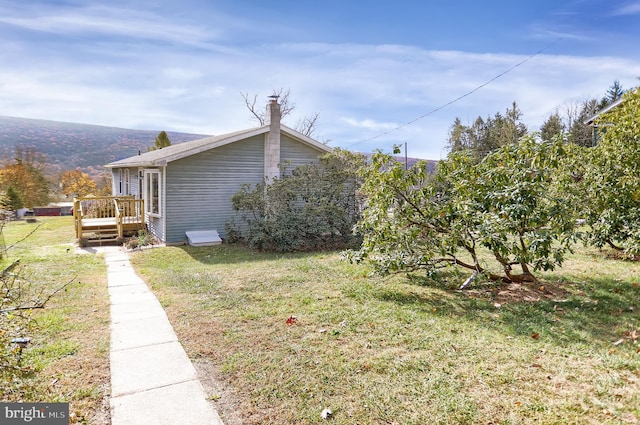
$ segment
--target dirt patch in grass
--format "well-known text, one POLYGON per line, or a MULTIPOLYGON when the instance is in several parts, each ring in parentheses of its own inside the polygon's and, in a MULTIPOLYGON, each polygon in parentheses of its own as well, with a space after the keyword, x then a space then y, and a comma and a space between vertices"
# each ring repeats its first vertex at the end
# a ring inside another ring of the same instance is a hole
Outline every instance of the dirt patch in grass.
POLYGON ((556 300, 558 301, 566 299, 570 294, 566 287, 548 282, 538 282, 534 283, 504 283, 497 286, 492 285, 485 288, 456 291, 458 293, 466 294, 471 297, 486 299, 490 299, 499 304, 519 303, 523 302, 534 303, 546 300, 556 300))
POLYGON ((230 385, 222 385, 220 369, 212 361, 205 357, 202 357, 191 360, 198 374, 199 379, 225 425, 244 425, 239 413, 240 399, 230 385))

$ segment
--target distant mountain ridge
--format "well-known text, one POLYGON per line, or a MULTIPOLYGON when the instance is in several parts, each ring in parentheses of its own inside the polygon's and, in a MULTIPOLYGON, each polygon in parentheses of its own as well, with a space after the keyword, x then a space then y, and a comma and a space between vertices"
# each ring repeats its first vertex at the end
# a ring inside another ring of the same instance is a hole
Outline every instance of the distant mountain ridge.
MULTIPOLYGON (((46 173, 52 176, 57 175, 66 170, 73 170, 78 168, 97 180, 102 176, 104 164, 135 155, 140 151, 145 152, 147 148, 153 146, 155 138, 161 130, 136 130, 88 124, 84 124, 35 119, 0 116, 0 165, 15 158, 15 146, 32 147, 46 156, 47 168, 46 173)), ((175 132, 167 131, 167 135, 173 144, 204 138, 209 135, 175 132)), ((408 167, 412 166, 419 160, 416 158, 407 158, 408 167)), ((428 161, 429 172, 434 170, 436 161, 428 161)), ((406 158, 397 156, 396 160, 404 163, 406 158)))
MULTIPOLYGON (((161 130, 136 130, 96 125, 2 116, 0 116, 0 158, 4 161, 14 158, 16 146, 33 147, 39 152, 45 154, 48 165, 47 172, 53 174, 78 168, 94 177, 100 174, 103 165, 113 161, 135 155, 140 151, 145 152, 147 148, 153 146, 155 138, 161 130)), ((206 135, 166 131, 172 144, 208 137, 206 135)))

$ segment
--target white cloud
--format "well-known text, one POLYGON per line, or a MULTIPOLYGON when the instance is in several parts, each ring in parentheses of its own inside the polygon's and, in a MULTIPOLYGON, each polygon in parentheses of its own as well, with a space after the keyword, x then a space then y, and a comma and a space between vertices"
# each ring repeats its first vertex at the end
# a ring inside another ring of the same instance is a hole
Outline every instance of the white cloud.
POLYGON ((394 128, 398 127, 398 124, 394 123, 377 122, 377 121, 370 119, 365 119, 359 120, 352 118, 342 118, 341 121, 353 127, 360 128, 377 132, 382 132, 394 129, 394 128))
MULTIPOLYGON (((94 35, 106 35, 112 37, 124 37, 193 45, 202 45, 212 40, 222 38, 221 26, 204 27, 190 22, 181 22, 158 15, 148 11, 115 6, 97 5, 88 5, 80 7, 52 7, 45 4, 32 4, 25 2, 5 7, 0 6, 0 23, 28 30, 59 35, 85 36, 94 35)), ((229 28, 234 20, 226 24, 225 28, 229 28)))
POLYGON ((612 16, 631 15, 635 15, 640 14, 640 2, 636 1, 634 2, 630 2, 623 5, 619 7, 613 11, 612 16))
MULTIPOLYGON (((319 137, 332 140, 331 145, 371 151, 376 148, 389 150, 393 144, 408 142, 411 155, 434 159, 442 157, 448 128, 457 116, 466 122, 505 110, 515 99, 524 113, 524 121, 534 129, 556 108, 571 99, 601 95, 616 78, 629 88, 640 74, 640 60, 611 57, 582 57, 539 55, 474 93, 434 113, 430 112, 483 84, 527 57, 522 55, 488 54, 426 50, 413 46, 341 44, 288 44, 239 47, 208 44, 201 50, 184 50, 170 43, 158 44, 133 41, 127 44, 112 40, 87 41, 80 51, 46 55, 42 49, 27 41, 11 41, 11 48, 0 40, 5 62, 13 65, 0 70, 0 114, 138 128, 217 134, 253 125, 239 92, 257 93, 263 102, 274 88, 290 88, 297 109, 288 122, 293 125, 303 115, 319 112, 319 137), (424 118, 395 131, 389 131, 427 114, 424 118)), ((175 32, 167 37, 198 42, 211 38, 211 34, 196 29, 192 34, 175 32)), ((163 26, 159 25, 147 30, 150 38, 163 26)), ((38 25, 48 29, 51 25, 41 21, 38 25)), ((102 22, 106 32, 109 24, 102 22)))

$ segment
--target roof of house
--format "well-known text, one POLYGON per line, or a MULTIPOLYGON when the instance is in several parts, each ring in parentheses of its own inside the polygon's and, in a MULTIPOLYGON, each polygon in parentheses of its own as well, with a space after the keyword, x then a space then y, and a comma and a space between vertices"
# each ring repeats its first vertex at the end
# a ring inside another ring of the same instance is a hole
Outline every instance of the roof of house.
MULTIPOLYGON (((134 156, 110 163, 105 165, 105 168, 136 167, 155 166, 163 166, 170 162, 212 149, 265 133, 269 132, 269 124, 264 126, 247 129, 217 136, 213 136, 169 146, 164 148, 146 152, 134 156)), ((281 124, 281 132, 305 144, 324 152, 331 152, 331 148, 301 133, 281 124)))
POLYGON ((593 124, 596 119, 601 115, 613 109, 622 103, 625 98, 621 97, 613 102, 591 117, 585 121, 584 120, 584 124, 589 125, 593 124))

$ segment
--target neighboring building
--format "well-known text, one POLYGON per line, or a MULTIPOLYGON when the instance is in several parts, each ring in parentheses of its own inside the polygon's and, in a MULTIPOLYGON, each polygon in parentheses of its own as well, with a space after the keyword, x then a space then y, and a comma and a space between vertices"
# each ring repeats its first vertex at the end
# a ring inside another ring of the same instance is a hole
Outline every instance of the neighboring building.
POLYGON ((584 120, 584 124, 592 127, 592 145, 596 146, 598 143, 602 134, 606 131, 606 127, 610 126, 610 124, 604 123, 596 123, 597 118, 615 108, 619 106, 624 100, 624 96, 623 96, 604 108, 596 114, 585 121, 584 120))
POLYGON ((186 241, 185 232, 215 230, 224 238, 226 222, 236 216, 231 204, 231 197, 245 184, 255 184, 267 179, 280 178, 280 164, 291 167, 315 161, 320 155, 332 151, 329 147, 281 124, 280 119, 280 106, 274 98, 267 106, 268 123, 262 126, 219 136, 210 137, 174 145, 110 163, 104 166, 112 170, 113 180, 112 192, 114 196, 130 195, 144 200, 147 229, 160 240, 168 244, 180 244, 186 241))

